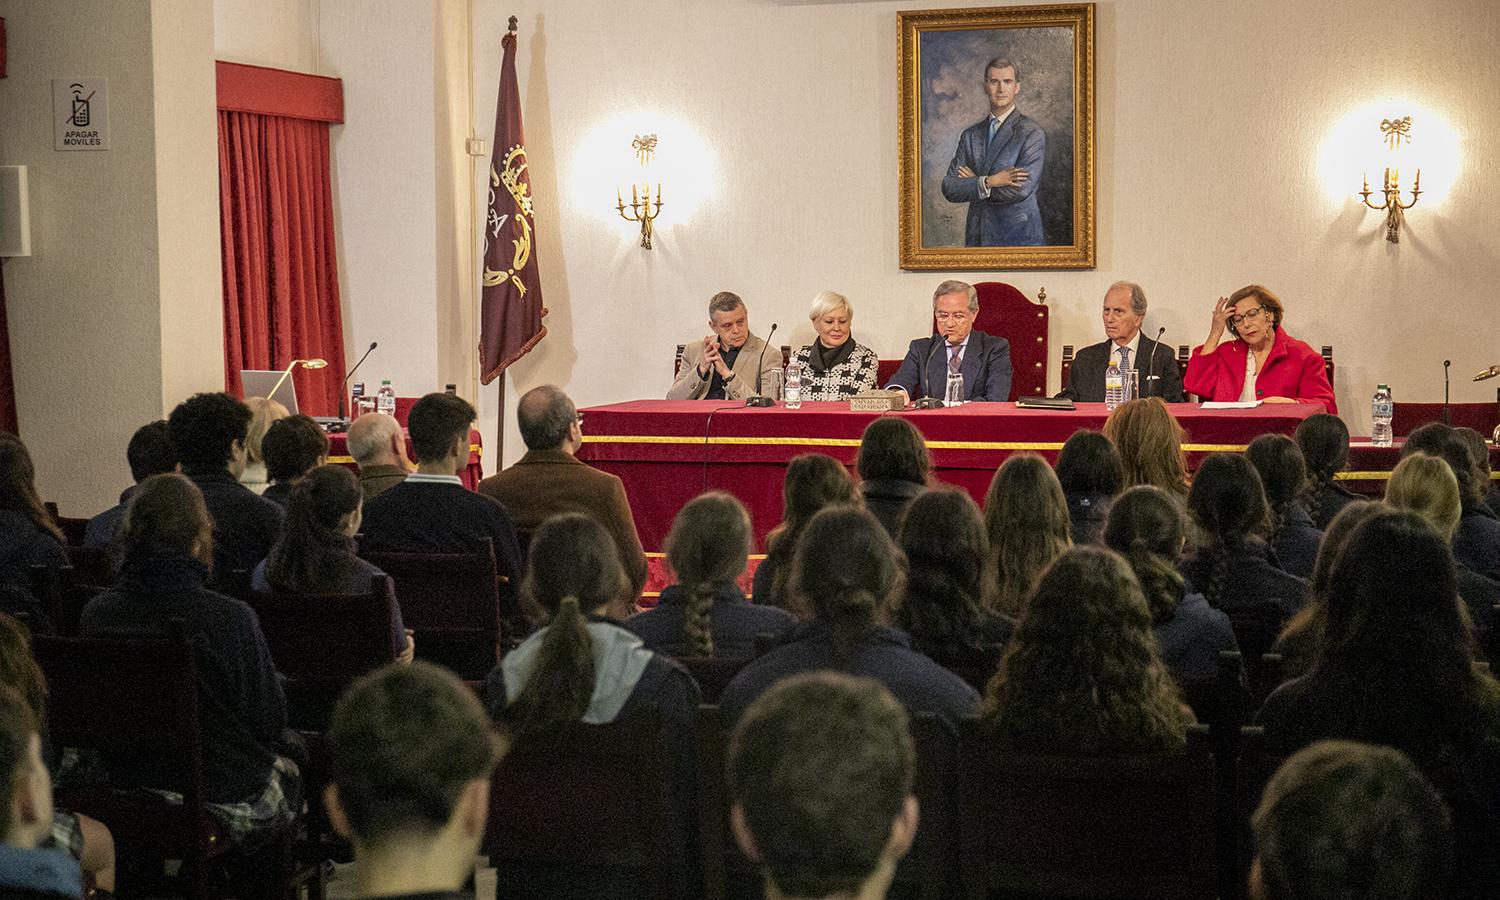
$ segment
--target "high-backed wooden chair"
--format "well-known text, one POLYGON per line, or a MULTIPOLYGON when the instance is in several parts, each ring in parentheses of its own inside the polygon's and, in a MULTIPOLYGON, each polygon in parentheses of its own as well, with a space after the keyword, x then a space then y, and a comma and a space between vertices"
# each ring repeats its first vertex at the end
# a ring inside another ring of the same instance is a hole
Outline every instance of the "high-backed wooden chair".
POLYGON ((414 631, 418 657, 453 668, 464 680, 483 680, 499 659, 502 622, 513 616, 519 621, 520 609, 502 610, 502 594, 492 546, 487 543, 484 551, 467 554, 384 553, 368 552, 361 555, 393 579, 405 624, 414 631))
POLYGON ((957 771, 960 871, 967 897, 976 900, 1007 892, 1037 897, 1211 900, 1217 896, 1215 765, 1206 748, 1192 746, 1183 754, 1099 758, 1031 755, 1004 751, 972 722, 960 732, 957 771))
MULTIPOLYGON (((1324 344, 1321 348, 1321 354, 1324 361, 1325 373, 1330 385, 1334 385, 1334 377, 1335 367, 1333 346, 1324 344)), ((1182 344, 1177 346, 1177 358, 1180 374, 1185 378, 1186 372, 1192 349, 1190 345, 1182 344)), ((1195 394, 1185 391, 1184 398, 1190 402, 1199 402, 1204 399, 1195 394)))
MULTIPOLYGON (((1050 310, 1045 304, 1045 292, 1040 293, 1038 301, 1033 301, 1012 285, 1000 282, 978 282, 973 285, 978 296, 979 310, 973 327, 988 334, 1006 338, 1009 343, 1012 368, 1012 388, 1008 400, 1013 402, 1020 397, 1041 397, 1046 393, 1046 365, 1048 353, 1048 334, 1050 310)), ((876 383, 882 387, 890 382, 902 362, 901 358, 879 360, 876 383)))

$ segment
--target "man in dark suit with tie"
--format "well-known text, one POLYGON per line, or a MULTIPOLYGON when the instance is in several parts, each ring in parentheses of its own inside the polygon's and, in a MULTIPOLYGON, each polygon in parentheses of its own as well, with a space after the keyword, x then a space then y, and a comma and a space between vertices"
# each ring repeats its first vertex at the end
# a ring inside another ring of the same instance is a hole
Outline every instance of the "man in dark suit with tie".
POLYGON ((1020 88, 1019 70, 1011 60, 1001 57, 990 60, 985 69, 983 86, 990 102, 990 115, 961 133, 957 151, 942 182, 942 193, 949 202, 969 204, 965 229, 965 246, 1040 246, 1046 242, 1036 191, 1042 179, 1047 137, 1040 125, 1014 108, 1020 88))
POLYGON ((1102 402, 1105 398, 1105 372, 1112 362, 1124 371, 1135 370, 1138 374, 1140 397, 1157 396, 1168 402, 1182 402, 1184 397, 1180 370, 1170 347, 1162 346, 1141 334, 1141 326, 1147 310, 1146 296, 1139 284, 1121 280, 1107 289, 1103 304, 1103 319, 1107 340, 1081 349, 1072 363, 1067 383, 1058 396, 1086 402, 1102 402))
POLYGON ((1010 399, 1012 372, 1008 340, 972 329, 979 308, 976 290, 968 283, 951 279, 939 285, 933 298, 933 314, 937 324, 938 335, 911 341, 908 353, 887 388, 903 391, 909 399, 927 396, 944 397, 949 372, 959 373, 963 379, 965 400, 1005 402, 1010 399))

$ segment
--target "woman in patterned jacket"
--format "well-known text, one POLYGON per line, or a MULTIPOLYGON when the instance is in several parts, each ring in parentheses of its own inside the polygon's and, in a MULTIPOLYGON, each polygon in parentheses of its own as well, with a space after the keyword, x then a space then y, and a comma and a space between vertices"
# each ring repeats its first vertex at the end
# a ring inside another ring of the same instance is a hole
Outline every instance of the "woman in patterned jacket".
POLYGON ((875 388, 878 363, 876 354, 853 339, 851 327, 853 313, 852 306, 846 297, 831 291, 822 291, 815 297, 810 312, 810 318, 819 338, 814 344, 800 348, 794 358, 803 365, 802 398, 811 401, 841 401, 859 392, 875 388))

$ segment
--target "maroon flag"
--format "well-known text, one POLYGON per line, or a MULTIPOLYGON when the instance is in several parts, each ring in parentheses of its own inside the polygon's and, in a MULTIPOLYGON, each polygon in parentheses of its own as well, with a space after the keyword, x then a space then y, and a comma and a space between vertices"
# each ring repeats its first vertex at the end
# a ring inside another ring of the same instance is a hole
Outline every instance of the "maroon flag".
POLYGON ((535 256, 533 208, 516 71, 516 18, 511 16, 508 33, 502 38, 503 56, 489 184, 482 289, 480 344, 481 383, 487 384, 534 347, 547 333, 542 321, 547 312, 542 303, 540 279, 535 256))

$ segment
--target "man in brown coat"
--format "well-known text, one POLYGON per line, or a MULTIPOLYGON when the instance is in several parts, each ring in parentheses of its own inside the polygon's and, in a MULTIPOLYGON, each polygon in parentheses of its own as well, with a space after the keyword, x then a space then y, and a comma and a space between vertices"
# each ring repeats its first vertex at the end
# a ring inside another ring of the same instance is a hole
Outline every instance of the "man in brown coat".
POLYGON ((574 457, 582 442, 580 418, 571 399, 555 385, 543 385, 523 394, 517 406, 517 422, 528 452, 511 467, 480 482, 478 491, 500 502, 511 514, 524 552, 531 535, 551 516, 578 511, 596 518, 614 537, 635 598, 645 583, 647 566, 623 484, 618 477, 596 470, 574 457))

